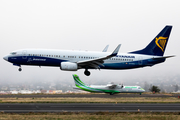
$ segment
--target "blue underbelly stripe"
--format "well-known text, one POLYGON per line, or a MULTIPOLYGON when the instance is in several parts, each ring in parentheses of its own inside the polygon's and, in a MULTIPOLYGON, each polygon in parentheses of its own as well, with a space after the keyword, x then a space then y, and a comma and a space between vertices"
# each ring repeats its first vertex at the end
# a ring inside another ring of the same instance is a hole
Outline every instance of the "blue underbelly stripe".
MULTIPOLYGON (((46 66, 55 66, 59 67, 61 62, 67 62, 68 60, 61 59, 57 58, 52 58, 36 56, 27 56, 26 60, 25 58, 24 60, 22 56, 18 56, 20 57, 11 57, 7 60, 10 60, 8 61, 15 64, 24 65, 29 65, 46 66)), ((105 66, 98 66, 102 69, 128 69, 142 67, 147 66, 151 66, 155 64, 160 63, 165 61, 165 59, 155 60, 149 59, 145 59, 147 60, 135 61, 128 62, 112 63, 106 63, 102 64, 105 66)), ((90 68, 88 69, 92 69, 94 68, 90 68)), ((71 62, 70 60, 69 62, 71 62)))

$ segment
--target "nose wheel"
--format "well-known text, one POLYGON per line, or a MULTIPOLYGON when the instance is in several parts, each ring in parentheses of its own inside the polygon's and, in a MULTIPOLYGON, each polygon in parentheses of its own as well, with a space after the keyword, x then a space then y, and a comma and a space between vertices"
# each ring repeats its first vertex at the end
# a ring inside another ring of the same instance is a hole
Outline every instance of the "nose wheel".
POLYGON ((90 75, 90 72, 87 70, 85 70, 84 73, 87 77, 88 76, 90 75))
POLYGON ((18 70, 19 71, 21 72, 22 70, 21 66, 18 70))

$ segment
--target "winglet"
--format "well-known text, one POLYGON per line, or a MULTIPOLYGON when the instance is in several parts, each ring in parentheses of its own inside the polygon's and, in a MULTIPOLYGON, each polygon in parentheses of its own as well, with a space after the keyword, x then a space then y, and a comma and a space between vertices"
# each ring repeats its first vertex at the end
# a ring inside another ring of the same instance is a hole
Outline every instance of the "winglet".
POLYGON ((108 44, 103 50, 102 52, 107 52, 107 50, 109 46, 108 44))
POLYGON ((116 56, 118 53, 121 46, 121 44, 119 44, 110 56, 116 56))

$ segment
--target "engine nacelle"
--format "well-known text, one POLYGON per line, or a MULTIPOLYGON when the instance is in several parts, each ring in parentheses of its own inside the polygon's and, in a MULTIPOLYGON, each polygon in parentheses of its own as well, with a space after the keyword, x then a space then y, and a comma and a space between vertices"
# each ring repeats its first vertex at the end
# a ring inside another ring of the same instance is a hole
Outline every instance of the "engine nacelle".
POLYGON ((77 71, 78 67, 77 63, 67 62, 61 62, 60 68, 61 70, 72 71, 77 71))

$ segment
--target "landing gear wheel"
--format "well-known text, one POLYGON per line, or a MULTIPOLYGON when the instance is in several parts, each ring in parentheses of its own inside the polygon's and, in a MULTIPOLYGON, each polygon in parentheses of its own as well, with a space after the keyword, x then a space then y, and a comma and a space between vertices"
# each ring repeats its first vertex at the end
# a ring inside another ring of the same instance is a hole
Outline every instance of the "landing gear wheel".
POLYGON ((22 71, 22 68, 17 69, 20 71, 22 71))
POLYGON ((111 95, 113 95, 112 91, 110 94, 111 95))
POLYGON ((91 73, 87 70, 85 70, 84 74, 87 76, 91 75, 89 74, 91 73))

